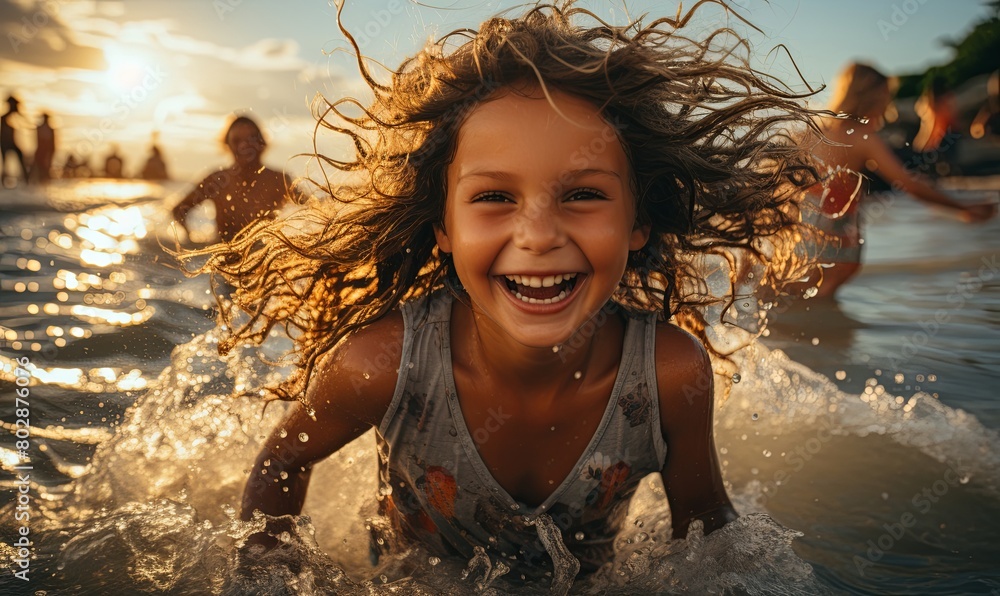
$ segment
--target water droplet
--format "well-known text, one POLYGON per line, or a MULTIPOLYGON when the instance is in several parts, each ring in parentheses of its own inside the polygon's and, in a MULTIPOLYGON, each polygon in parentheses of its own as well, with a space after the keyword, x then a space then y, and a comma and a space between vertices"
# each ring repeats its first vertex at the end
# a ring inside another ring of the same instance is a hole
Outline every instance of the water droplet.
POLYGON ((382 583, 386 583, 388 582, 388 578, 387 575, 383 574, 382 573, 379 577, 379 578, 382 583))
POLYGON ((804 298, 811 298, 817 295, 819 290, 818 287, 811 287, 804 291, 803 294, 804 298))
POLYGON ((363 376, 366 380, 369 379, 370 379, 370 377, 369 373, 365 372, 364 374, 363 372, 363 376))
POLYGON ((298 435, 298 439, 302 442, 306 442, 310 439, 309 438, 308 434, 303 432, 298 435))
POLYGON ((279 432, 279 437, 282 438, 288 437, 287 436, 288 432, 284 429, 281 429, 279 432))
POLYGON ((837 372, 836 370, 835 377, 839 380, 844 380, 846 377, 846 371, 842 370, 838 370, 837 372))
POLYGON ((740 382, 742 378, 740 374, 735 372, 732 376, 732 382, 734 383, 738 383, 740 382))
POLYGON ((408 369, 413 369, 415 365, 414 362, 409 362, 407 366, 408 369))
POLYGON ((929 374, 927 377, 927 381, 930 382, 936 382, 937 380, 937 378, 935 374, 929 374))
POLYGON ((754 420, 758 420, 759 416, 758 413, 753 413, 751 417, 753 421, 754 420))
POLYGON ((811 341, 812 345, 817 345, 821 342, 820 341, 818 337, 814 337, 811 341))
POLYGON ((582 376, 582 372, 580 371, 575 371, 573 377, 574 375, 574 379, 580 379, 582 376))
POLYGON ((770 450, 765 449, 762 453, 765 457, 771 457, 772 453, 770 450))
POLYGON ((581 531, 582 532, 577 532, 574 536, 574 537, 577 541, 581 541, 585 539, 585 534, 581 531))
POLYGON ((439 564, 441 561, 441 559, 433 556, 428 558, 428 562, 431 566, 435 566, 439 564))
POLYGON ((846 134, 851 135, 849 134, 853 134, 854 130, 852 127, 851 129, 847 129, 846 134))
POLYGON ((868 136, 870 135, 866 134, 864 136, 863 134, 863 139, 866 140, 870 137, 868 136))
POLYGON ((550 427, 551 432, 552 431, 555 431, 556 427, 554 426, 550 427))
POLYGON ((552 347, 552 351, 555 353, 558 353, 560 349, 560 346, 557 345, 552 347))
POLYGON ((271 465, 271 461, 270 459, 266 459, 265 461, 264 459, 263 465, 264 467, 268 467, 271 465))
POLYGON ((288 478, 288 474, 284 471, 280 472, 279 476, 282 480, 286 480, 288 478))

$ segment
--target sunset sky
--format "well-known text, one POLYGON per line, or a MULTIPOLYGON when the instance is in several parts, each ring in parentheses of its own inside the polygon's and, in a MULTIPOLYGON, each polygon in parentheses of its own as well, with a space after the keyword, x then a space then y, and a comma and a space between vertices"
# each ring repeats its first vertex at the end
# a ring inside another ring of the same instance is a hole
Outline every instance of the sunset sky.
MULTIPOLYGON (((33 126, 42 110, 53 114, 59 137, 58 164, 67 151, 90 155, 94 166, 101 166, 113 143, 120 147, 127 174, 142 166, 153 132, 157 132, 173 177, 192 180, 227 162, 218 138, 227 116, 235 111, 250 112, 265 126, 271 145, 264 162, 301 173, 305 159, 290 159, 293 154, 311 150, 314 123, 308 105, 318 93, 331 98, 362 94, 355 67, 343 48, 347 45, 336 26, 334 4, 322 1, 212 0, 0 0, 0 73, 0 94, 15 93, 21 101, 22 120, 17 140, 29 155, 34 147, 33 126)), ((818 85, 831 80, 847 60, 864 59, 895 75, 915 71, 949 58, 941 39, 959 38, 990 9, 980 0, 844 0, 740 0, 729 3, 765 32, 750 36, 762 68, 785 79, 795 74, 785 54, 768 52, 780 43, 788 47, 807 80, 818 85)), ((406 0, 346 0, 345 23, 360 39, 364 53, 393 67, 432 36, 461 27, 475 27, 489 15, 524 3, 507 0, 425 0, 419 4, 406 0)), ((664 0, 626 1, 630 15, 676 13, 678 3, 664 0)), ((579 2, 610 21, 621 23, 626 19, 621 0, 579 2)), ((714 6, 699 11, 698 29, 711 30, 726 22, 724 12, 714 6)), ((728 23, 740 32, 749 30, 732 17, 728 23)))

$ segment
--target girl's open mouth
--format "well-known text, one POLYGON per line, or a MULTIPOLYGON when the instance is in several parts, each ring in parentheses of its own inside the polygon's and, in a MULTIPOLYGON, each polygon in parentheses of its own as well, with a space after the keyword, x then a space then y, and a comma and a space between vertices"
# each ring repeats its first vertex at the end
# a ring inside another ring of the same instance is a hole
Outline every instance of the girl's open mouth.
POLYGON ((503 276, 508 290, 518 299, 529 304, 554 304, 562 301, 571 294, 577 283, 578 279, 578 273, 567 273, 558 275, 540 276, 531 276, 514 274, 503 276))

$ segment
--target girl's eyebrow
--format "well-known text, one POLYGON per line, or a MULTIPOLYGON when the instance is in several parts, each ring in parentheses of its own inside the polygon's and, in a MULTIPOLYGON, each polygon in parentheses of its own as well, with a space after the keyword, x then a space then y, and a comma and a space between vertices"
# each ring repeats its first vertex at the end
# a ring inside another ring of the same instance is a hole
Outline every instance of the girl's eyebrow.
MULTIPOLYGON (((619 181, 623 180, 621 176, 616 170, 598 168, 586 168, 582 169, 566 170, 560 174, 557 181, 563 183, 580 178, 592 176, 603 176, 614 177, 619 181)), ((473 177, 482 177, 500 181, 509 181, 517 179, 517 174, 512 172, 497 170, 475 170, 463 173, 458 176, 457 181, 473 177)))

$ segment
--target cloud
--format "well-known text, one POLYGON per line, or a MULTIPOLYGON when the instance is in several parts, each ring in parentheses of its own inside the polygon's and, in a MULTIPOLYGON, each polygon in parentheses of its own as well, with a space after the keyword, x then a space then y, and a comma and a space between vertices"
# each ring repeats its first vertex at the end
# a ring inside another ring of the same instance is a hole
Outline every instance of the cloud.
POLYGON ((283 163, 290 155, 310 149, 313 125, 308 103, 318 88, 336 82, 340 89, 347 87, 342 77, 333 73, 325 57, 315 63, 305 59, 296 39, 246 36, 246 28, 205 28, 201 14, 170 2, 129 3, 76 0, 0 0, 0 66, 4 73, 4 85, 21 95, 22 109, 31 121, 42 109, 54 113, 62 152, 103 154, 113 142, 127 155, 135 156, 145 150, 150 134, 156 132, 171 164, 171 172, 187 177, 226 160, 216 141, 229 113, 248 113, 257 119, 272 141, 268 155, 275 163, 283 163))
POLYGON ((99 48, 80 43, 73 29, 69 27, 64 19, 64 9, 74 7, 73 3, 60 3, 52 1, 17 2, 13 0, 0 0, 0 58, 33 66, 52 68, 72 68, 92 70, 101 70, 106 67, 103 54, 99 48))

